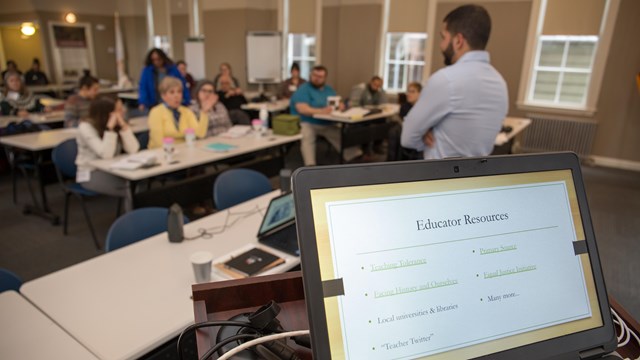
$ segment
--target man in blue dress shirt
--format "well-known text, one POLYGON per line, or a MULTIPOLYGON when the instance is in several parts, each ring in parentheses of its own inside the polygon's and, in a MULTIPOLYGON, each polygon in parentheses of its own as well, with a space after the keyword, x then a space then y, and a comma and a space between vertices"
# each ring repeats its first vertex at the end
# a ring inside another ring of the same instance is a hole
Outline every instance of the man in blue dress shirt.
MULTIPOLYGON (((339 151, 341 136, 340 129, 335 122, 313 118, 317 114, 329 114, 335 109, 328 104, 328 97, 336 95, 335 89, 325 83, 327 74, 327 70, 324 66, 318 65, 313 68, 311 72, 310 81, 301 85, 293 95, 290 100, 290 110, 291 114, 300 116, 302 137, 301 144, 301 151, 305 166, 312 166, 316 165, 316 137, 320 135, 327 139, 335 149, 339 151)), ((344 148, 344 160, 349 161, 361 155, 362 151, 357 147, 344 148)), ((340 109, 343 109, 344 104, 340 103, 340 109)))
POLYGON ((445 58, 446 67, 434 73, 426 83, 419 99, 405 119, 401 137, 402 146, 423 151, 425 159, 437 159, 449 157, 485 156, 491 153, 496 136, 500 130, 508 109, 508 96, 506 84, 501 75, 491 66, 488 53, 484 50, 488 41, 491 29, 491 21, 488 13, 483 7, 476 5, 465 5, 455 9, 445 17, 442 25, 440 48, 445 58))

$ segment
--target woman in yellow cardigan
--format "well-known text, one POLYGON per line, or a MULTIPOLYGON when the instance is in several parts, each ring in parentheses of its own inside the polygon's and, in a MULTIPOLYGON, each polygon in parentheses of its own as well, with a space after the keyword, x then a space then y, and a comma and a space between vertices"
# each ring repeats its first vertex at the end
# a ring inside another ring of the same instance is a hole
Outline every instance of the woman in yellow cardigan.
POLYGON ((188 108, 181 105, 182 98, 183 94, 182 83, 179 79, 167 75, 160 83, 158 89, 162 99, 162 103, 152 108, 148 115, 149 133, 148 149, 163 147, 163 138, 168 137, 174 138, 178 142, 184 142, 185 135, 185 131, 190 128, 194 130, 197 137, 202 138, 206 137, 208 126, 208 118, 207 113, 213 107, 214 103, 212 99, 202 104, 202 111, 199 119, 197 119, 193 111, 188 108))

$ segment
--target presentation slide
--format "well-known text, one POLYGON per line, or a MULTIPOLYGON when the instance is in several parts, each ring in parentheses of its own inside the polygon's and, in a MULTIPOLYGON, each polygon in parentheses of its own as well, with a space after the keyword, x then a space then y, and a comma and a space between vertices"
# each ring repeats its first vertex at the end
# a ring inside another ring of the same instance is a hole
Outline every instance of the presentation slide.
POLYGON ((379 198, 329 202, 325 204, 335 277, 343 280, 344 294, 337 297, 345 358, 401 359, 427 356, 528 332, 586 318, 592 315, 580 257, 575 254, 573 243, 576 239, 571 210, 564 180, 541 183, 379 198))

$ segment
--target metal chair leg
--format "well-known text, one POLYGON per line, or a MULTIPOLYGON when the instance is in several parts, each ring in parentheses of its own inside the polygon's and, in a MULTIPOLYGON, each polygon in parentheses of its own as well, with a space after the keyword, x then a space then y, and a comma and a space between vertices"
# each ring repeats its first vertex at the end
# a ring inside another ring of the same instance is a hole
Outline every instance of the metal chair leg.
POLYGON ((63 225, 63 234, 67 236, 68 230, 67 232, 68 227, 69 209, 69 202, 71 194, 70 192, 65 192, 64 214, 63 225))
POLYGON ((78 198, 79 196, 83 211, 93 239, 95 245, 98 250, 102 248, 101 247, 96 236, 94 228, 90 217, 84 200, 84 196, 78 195, 78 198))

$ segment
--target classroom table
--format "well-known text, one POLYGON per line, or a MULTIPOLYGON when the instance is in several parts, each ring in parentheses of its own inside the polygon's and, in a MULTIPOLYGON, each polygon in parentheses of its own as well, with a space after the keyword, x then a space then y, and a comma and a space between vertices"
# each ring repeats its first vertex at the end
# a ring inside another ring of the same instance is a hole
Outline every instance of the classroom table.
POLYGON ((508 117, 504 119, 502 126, 506 128, 507 127, 512 129, 508 132, 502 132, 498 134, 495 141, 494 146, 501 146, 511 141, 531 124, 531 119, 526 118, 508 117))
MULTIPOLYGON (((330 114, 315 114, 313 118, 335 122, 340 125, 341 136, 341 140, 339 152, 340 154, 340 164, 344 161, 343 153, 345 148, 352 146, 359 145, 371 142, 375 140, 382 140, 387 138, 388 130, 388 125, 386 122, 374 121, 388 118, 399 113, 399 105, 395 104, 386 104, 378 107, 383 111, 365 116, 349 116, 348 113, 334 112, 330 114)), ((353 108, 351 109, 362 110, 362 108, 353 108)))
POLYGON ((264 106, 268 112, 273 113, 281 112, 287 110, 289 107, 289 99, 282 99, 272 102, 254 102, 241 105, 241 109, 245 110, 256 111, 260 111, 264 106))
POLYGON ((36 124, 48 125, 59 124, 64 122, 64 111, 54 111, 47 113, 30 113, 26 119, 18 116, 8 115, 10 116, 0 116, 0 128, 6 127, 9 123, 14 122, 18 123, 24 120, 29 120, 36 124))
POLYGON ((64 93, 69 92, 76 88, 77 84, 75 83, 67 83, 63 84, 58 84, 36 85, 30 85, 26 88, 31 92, 35 94, 48 93, 54 93, 60 98, 64 98, 64 93))
MULTIPOLYGON (((42 166, 44 165, 46 156, 55 146, 67 140, 76 138, 77 128, 60 128, 51 130, 0 137, 0 144, 4 146, 9 159, 14 157, 10 154, 16 149, 27 151, 33 154, 35 164, 34 168, 35 176, 39 183, 40 201, 38 201, 32 188, 29 185, 29 191, 31 195, 33 203, 32 205, 26 205, 24 209, 24 214, 34 214, 50 220, 53 225, 59 224, 59 217, 50 210, 47 199, 45 188, 46 184, 42 175, 42 166)), ((129 123, 132 129, 135 133, 148 131, 147 117, 143 116, 130 119, 129 123)), ((12 171, 17 171, 12 166, 12 171)))
MULTIPOLYGON (((183 329, 194 322, 194 311, 191 297, 191 286, 194 282, 194 273, 189 258, 194 252, 205 250, 214 254, 215 262, 224 261, 248 246, 257 244, 256 235, 269 200, 281 192, 277 190, 257 198, 185 225, 185 237, 197 236, 199 229, 209 229, 213 232, 218 231, 210 238, 201 238, 170 244, 166 232, 26 283, 21 288, 22 294, 100 359, 136 359, 178 335, 183 329), (221 226, 226 223, 228 227, 221 232, 221 226)), ((299 264, 299 258, 272 249, 268 250, 285 259, 285 263, 266 271, 263 275, 286 272, 299 264)), ((229 279, 222 274, 214 271, 211 276, 214 281, 229 279)))
POLYGON ((276 135, 258 136, 252 132, 246 135, 236 138, 226 138, 222 136, 217 136, 199 140, 191 147, 184 143, 176 145, 172 163, 168 163, 164 157, 164 152, 162 148, 144 150, 134 155, 123 155, 110 159, 100 159, 91 161, 90 165, 101 171, 117 176, 127 181, 129 192, 128 197, 133 201, 136 186, 139 181, 203 165, 212 164, 243 155, 269 149, 280 149, 280 156, 283 160, 286 151, 284 147, 292 143, 300 141, 302 137, 300 134, 289 136, 276 135), (137 158, 144 156, 154 156, 158 162, 157 166, 132 170, 116 169, 113 165, 133 156, 137 158), (222 151, 214 151, 206 148, 212 144, 222 145, 230 149, 222 151))
POLYGON ((0 325, 2 336, 0 336, 0 358, 5 359, 58 359, 62 360, 73 359, 97 359, 96 357, 43 313, 26 300, 23 296, 13 290, 0 293, 0 325))

